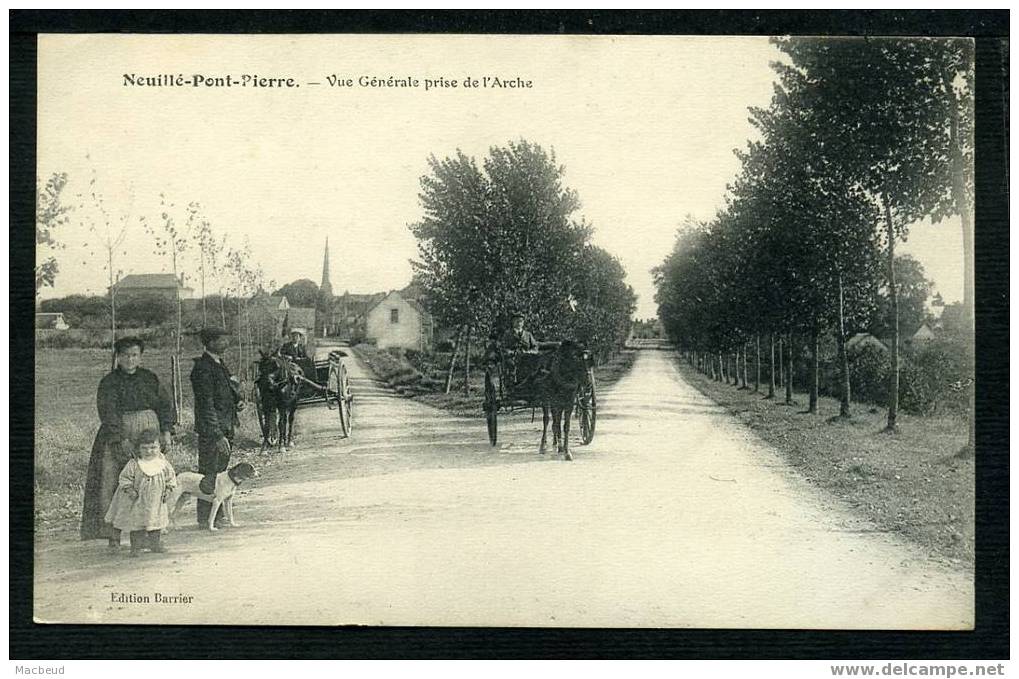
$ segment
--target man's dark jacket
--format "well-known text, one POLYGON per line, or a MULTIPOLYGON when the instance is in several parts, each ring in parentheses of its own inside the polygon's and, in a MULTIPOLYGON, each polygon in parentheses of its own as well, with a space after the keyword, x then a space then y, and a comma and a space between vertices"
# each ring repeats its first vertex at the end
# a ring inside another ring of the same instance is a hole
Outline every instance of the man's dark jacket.
POLYGON ((306 358, 307 354, 304 345, 291 342, 286 342, 281 347, 280 352, 281 354, 295 359, 306 358))
POLYGON ((190 377, 194 395, 195 429, 201 438, 218 439, 222 437, 232 438, 236 427, 239 423, 237 416, 237 405, 240 400, 240 394, 231 381, 229 370, 206 353, 194 360, 194 364, 190 377))

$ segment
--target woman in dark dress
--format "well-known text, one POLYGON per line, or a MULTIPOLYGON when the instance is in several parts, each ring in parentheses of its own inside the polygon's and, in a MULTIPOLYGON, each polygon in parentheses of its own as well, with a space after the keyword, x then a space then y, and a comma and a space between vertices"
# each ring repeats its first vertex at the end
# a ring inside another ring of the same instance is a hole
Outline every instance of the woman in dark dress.
POLYGON ((107 538, 111 549, 120 547, 120 533, 103 519, 116 489, 120 472, 135 453, 135 438, 145 429, 159 429, 160 443, 165 452, 169 447, 171 430, 174 420, 173 404, 154 373, 139 366, 145 346, 141 338, 127 337, 115 342, 116 367, 100 381, 97 396, 97 408, 101 423, 91 451, 85 486, 81 527, 81 540, 107 538))

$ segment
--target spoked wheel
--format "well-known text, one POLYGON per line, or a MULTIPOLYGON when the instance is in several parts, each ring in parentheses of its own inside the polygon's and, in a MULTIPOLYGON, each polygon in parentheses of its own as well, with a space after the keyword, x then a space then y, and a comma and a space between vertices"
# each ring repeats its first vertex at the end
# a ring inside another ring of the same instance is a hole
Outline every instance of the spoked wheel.
POLYGON ((493 447, 497 445, 497 420, 498 402, 496 394, 496 389, 491 376, 490 372, 486 372, 485 379, 485 392, 483 408, 485 412, 490 443, 493 447))
POLYGON ((578 397, 578 402, 577 406, 579 413, 580 424, 583 444, 587 445, 592 442, 595 434, 597 408, 594 375, 592 370, 588 371, 588 380, 578 397))
POLYGON ((330 401, 330 407, 335 407, 339 415, 341 429, 345 438, 350 436, 352 429, 352 420, 351 416, 352 398, 349 386, 349 382, 345 366, 333 364, 330 368, 327 386, 327 397, 330 401))

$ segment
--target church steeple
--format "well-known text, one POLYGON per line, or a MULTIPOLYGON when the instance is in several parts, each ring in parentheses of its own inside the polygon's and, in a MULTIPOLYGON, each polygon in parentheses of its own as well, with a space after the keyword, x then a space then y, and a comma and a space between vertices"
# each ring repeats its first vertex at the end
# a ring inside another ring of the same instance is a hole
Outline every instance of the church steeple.
POLYGON ((325 243, 323 269, 320 290, 320 294, 324 300, 331 300, 333 296, 330 279, 329 243, 327 235, 325 243))

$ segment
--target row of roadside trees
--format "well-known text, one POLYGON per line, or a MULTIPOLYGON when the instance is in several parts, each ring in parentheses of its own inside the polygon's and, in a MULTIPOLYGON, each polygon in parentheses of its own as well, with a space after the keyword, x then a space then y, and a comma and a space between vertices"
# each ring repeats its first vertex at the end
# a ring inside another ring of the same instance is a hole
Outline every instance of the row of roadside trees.
POLYGON ((183 209, 162 193, 153 214, 136 214, 109 208, 94 166, 87 175, 87 184, 70 196, 67 189, 72 183, 66 173, 55 173, 37 186, 37 240, 36 293, 54 285, 67 249, 60 233, 75 219, 87 240, 75 249, 82 255, 82 265, 100 264, 107 276, 108 294, 97 298, 78 295, 42 302, 42 311, 62 311, 73 321, 95 330, 97 318, 110 332, 112 342, 124 329, 163 325, 169 314, 174 356, 180 359, 184 337, 207 325, 222 325, 236 335, 239 366, 252 358, 250 347, 257 346, 264 331, 261 312, 251 300, 276 286, 252 258, 249 243, 231 244, 225 235, 218 234, 199 202, 189 202, 183 209), (124 274, 123 265, 134 253, 128 250, 128 231, 140 227, 149 237, 150 252, 162 258, 177 280, 186 277, 197 282, 199 296, 196 308, 187 311, 178 291, 175 299, 118 299, 116 284, 124 274))
POLYGON ((669 335, 708 369, 721 371, 729 355, 746 363, 748 350, 758 355, 763 338, 765 356, 774 371, 776 346, 787 352, 783 367, 791 371, 791 348, 796 341, 806 342, 811 358, 809 411, 817 412, 818 344, 825 334, 833 335, 838 345, 841 416, 851 415, 850 367, 845 344, 849 331, 871 326, 880 287, 886 296, 890 345, 887 430, 894 431, 898 412, 900 349, 896 244, 907 236, 910 225, 926 217, 936 222, 957 214, 962 222, 965 270, 964 316, 969 332, 967 364, 972 367, 973 267, 972 243, 973 61, 971 40, 844 39, 781 38, 773 41, 784 57, 773 65, 778 77, 770 106, 749 111, 759 138, 737 153, 743 167, 728 189, 725 207, 709 223, 688 222, 664 263, 655 270, 660 316, 669 335))
POLYGON ((573 338, 585 343, 604 359, 626 338, 637 298, 625 279, 625 270, 614 256, 591 243, 592 225, 574 215, 580 208, 579 196, 563 183, 564 168, 558 164, 554 153, 522 139, 502 147, 493 147, 481 162, 460 152, 443 159, 429 158, 430 173, 422 177, 419 197, 425 216, 410 227, 419 244, 419 260, 413 263, 416 281, 422 286, 426 305, 441 326, 455 329, 454 363, 461 348, 468 357, 473 342, 506 329, 511 312, 522 312, 531 331, 541 339, 573 338))

